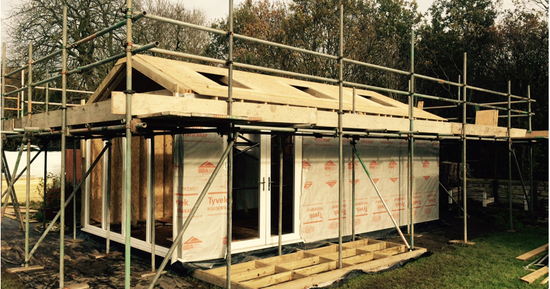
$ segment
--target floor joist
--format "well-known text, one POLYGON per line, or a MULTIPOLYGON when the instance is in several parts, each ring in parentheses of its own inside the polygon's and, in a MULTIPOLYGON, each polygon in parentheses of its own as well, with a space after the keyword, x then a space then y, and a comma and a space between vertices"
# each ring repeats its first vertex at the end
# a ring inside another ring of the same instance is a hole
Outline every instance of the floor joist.
MULTIPOLYGON (((369 239, 363 239, 356 241, 342 244, 342 268, 338 270, 338 263, 339 245, 332 245, 315 249, 307 250, 285 255, 247 262, 231 266, 231 274, 232 288, 301 288, 341 278, 353 270, 360 270, 367 271, 394 264, 401 261, 418 257, 428 250, 416 247, 413 251, 407 251, 405 245, 369 239)), ((226 266, 214 269, 206 270, 197 270, 193 273, 193 277, 225 288, 226 281, 226 266)))

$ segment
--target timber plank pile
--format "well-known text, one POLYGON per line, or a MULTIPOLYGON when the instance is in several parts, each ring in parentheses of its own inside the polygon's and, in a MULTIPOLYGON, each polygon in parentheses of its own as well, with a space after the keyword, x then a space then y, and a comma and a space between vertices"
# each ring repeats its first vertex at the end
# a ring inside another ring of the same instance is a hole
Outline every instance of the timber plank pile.
MULTIPOLYGON (((331 244, 325 247, 302 251, 290 254, 242 263, 231 266, 231 278, 232 288, 305 288, 325 282, 332 281, 343 277, 352 270, 360 270, 367 271, 394 264, 401 261, 418 257, 428 250, 416 247, 413 251, 408 251, 405 245, 370 239, 363 239, 356 241, 342 244, 342 268, 338 270, 338 263, 339 245, 331 244)), ((193 277, 225 288, 226 284, 226 266, 208 270, 197 270, 193 273, 193 277)))
MULTIPOLYGON (((542 267, 520 278, 520 280, 529 284, 533 283, 538 279, 548 274, 549 270, 548 266, 542 266, 542 262, 543 260, 548 258, 548 244, 544 245, 523 254, 517 257, 518 260, 527 261, 540 254, 546 252, 546 256, 524 267, 524 269, 528 269, 532 264, 542 267)), ((547 284, 549 279, 547 275, 547 277, 541 280, 540 284, 547 284)))

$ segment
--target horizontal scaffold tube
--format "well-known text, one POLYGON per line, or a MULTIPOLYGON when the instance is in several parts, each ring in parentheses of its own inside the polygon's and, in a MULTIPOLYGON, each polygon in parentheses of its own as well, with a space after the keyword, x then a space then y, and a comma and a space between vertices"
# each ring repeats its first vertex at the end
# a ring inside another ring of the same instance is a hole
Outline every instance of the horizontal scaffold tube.
POLYGON ((399 74, 406 75, 410 75, 411 73, 410 71, 406 71, 390 68, 378 65, 368 63, 350 59, 344 58, 343 61, 346 62, 353 64, 364 66, 381 70, 383 70, 396 73, 399 74))
MULTIPOLYGON (((63 105, 61 103, 49 102, 48 101, 48 105, 55 105, 59 106, 63 105)), ((32 104, 46 104, 46 102, 38 101, 32 101, 32 104)), ((83 106, 80 104, 66 104, 66 106, 76 107, 79 106, 83 106)), ((28 101, 23 101, 26 103, 28 103, 28 101)))
POLYGON ((323 82, 332 83, 338 83, 338 80, 334 79, 316 76, 311 75, 285 71, 283 70, 269 68, 253 65, 246 64, 235 62, 232 64, 236 67, 238 67, 248 69, 252 69, 267 72, 281 74, 300 78, 304 78, 323 82))
POLYGON ((441 84, 448 84, 456 86, 462 86, 463 84, 451 81, 441 79, 427 76, 419 74, 414 74, 414 77, 432 81, 437 82, 441 84))
POLYGON ((344 81, 343 84, 347 86, 361 88, 373 90, 377 91, 381 91, 390 93, 394 93, 402 95, 408 95, 409 93, 410 92, 397 90, 391 89, 383 88, 375 86, 360 84, 357 83, 344 81))
MULTIPOLYGON (((112 26, 109 27, 95 33, 67 46, 67 49, 75 48, 79 45, 87 42, 98 37, 123 26, 126 24, 127 20, 125 19, 112 26)), ((59 49, 43 57, 32 62, 33 65, 47 60, 51 58, 61 54, 63 50, 59 49)), ((4 77, 9 77, 19 72, 28 68, 28 64, 24 66, 19 68, 9 73, 4 77)), ((135 21, 143 17, 145 12, 137 14, 131 19, 135 21)))
POLYGON ((228 33, 225 31, 216 29, 190 23, 172 19, 170 18, 145 13, 145 18, 151 19, 163 22, 177 25, 195 29, 221 35, 225 35, 228 33))
MULTIPOLYGON (((126 57, 126 52, 119 54, 87 65, 79 67, 75 69, 69 71, 65 74, 69 75, 82 72, 100 65, 120 59, 126 57)), ((138 48, 133 50, 132 53, 139 53, 150 49, 154 47, 158 46, 158 42, 154 42, 146 45, 141 46, 138 48)), ((56 80, 62 77, 63 74, 58 74, 47 79, 31 84, 32 87, 36 86, 56 80)), ((27 89, 27 86, 26 86, 19 89, 5 94, 5 97, 27 89)))
MULTIPOLYGON (((72 89, 67 89, 64 91, 69 92, 77 93, 88 94, 92 94, 95 92, 93 91, 76 90, 72 89)), ((45 90, 47 89, 53 91, 62 91, 62 89, 61 88, 57 88, 49 87, 48 88, 40 86, 35 86, 35 89, 45 90)))
MULTIPOLYGON (((150 51, 153 52, 172 56, 190 59, 208 62, 216 63, 225 65, 227 61, 214 58, 200 56, 191 54, 173 51, 159 48, 151 48, 150 51)), ((136 48, 140 48, 143 46, 136 44, 132 45, 136 48)))
POLYGON ((455 103, 463 103, 463 101, 459 100, 452 99, 440 97, 433 96, 422 94, 416 93, 412 94, 416 97, 424 98, 429 99, 444 101, 455 103))
MULTIPOLYGON (((501 96, 508 96, 508 93, 500 92, 491 90, 467 85, 466 88, 471 90, 475 90, 480 92, 484 92, 501 96)), ((531 99, 527 97, 523 97, 510 94, 510 97, 513 98, 525 100, 529 100, 531 99)))

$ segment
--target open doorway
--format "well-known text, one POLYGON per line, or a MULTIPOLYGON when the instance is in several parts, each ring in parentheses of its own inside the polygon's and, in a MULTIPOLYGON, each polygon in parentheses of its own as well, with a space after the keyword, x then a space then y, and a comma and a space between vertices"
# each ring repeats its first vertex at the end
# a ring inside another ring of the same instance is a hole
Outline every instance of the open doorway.
POLYGON ((277 239, 279 228, 279 199, 281 156, 282 151, 283 182, 282 187, 283 191, 282 210, 282 235, 296 233, 296 218, 295 171, 294 136, 274 134, 241 134, 236 142, 233 154, 234 158, 233 175, 233 214, 232 239, 237 248, 244 248, 274 244, 277 239))

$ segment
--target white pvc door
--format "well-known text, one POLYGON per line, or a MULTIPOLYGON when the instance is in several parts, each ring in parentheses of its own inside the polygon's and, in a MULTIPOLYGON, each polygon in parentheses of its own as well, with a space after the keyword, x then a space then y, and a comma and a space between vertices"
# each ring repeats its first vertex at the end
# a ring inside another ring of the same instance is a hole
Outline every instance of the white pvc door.
POLYGON ((283 242, 299 239, 298 230, 298 215, 297 211, 298 199, 295 179, 296 164, 294 137, 265 134, 243 134, 238 139, 234 153, 233 196, 233 249, 237 250, 278 244, 279 212, 279 187, 283 186, 283 207, 282 220, 283 242), (280 184, 280 153, 283 149, 283 184, 280 184))

